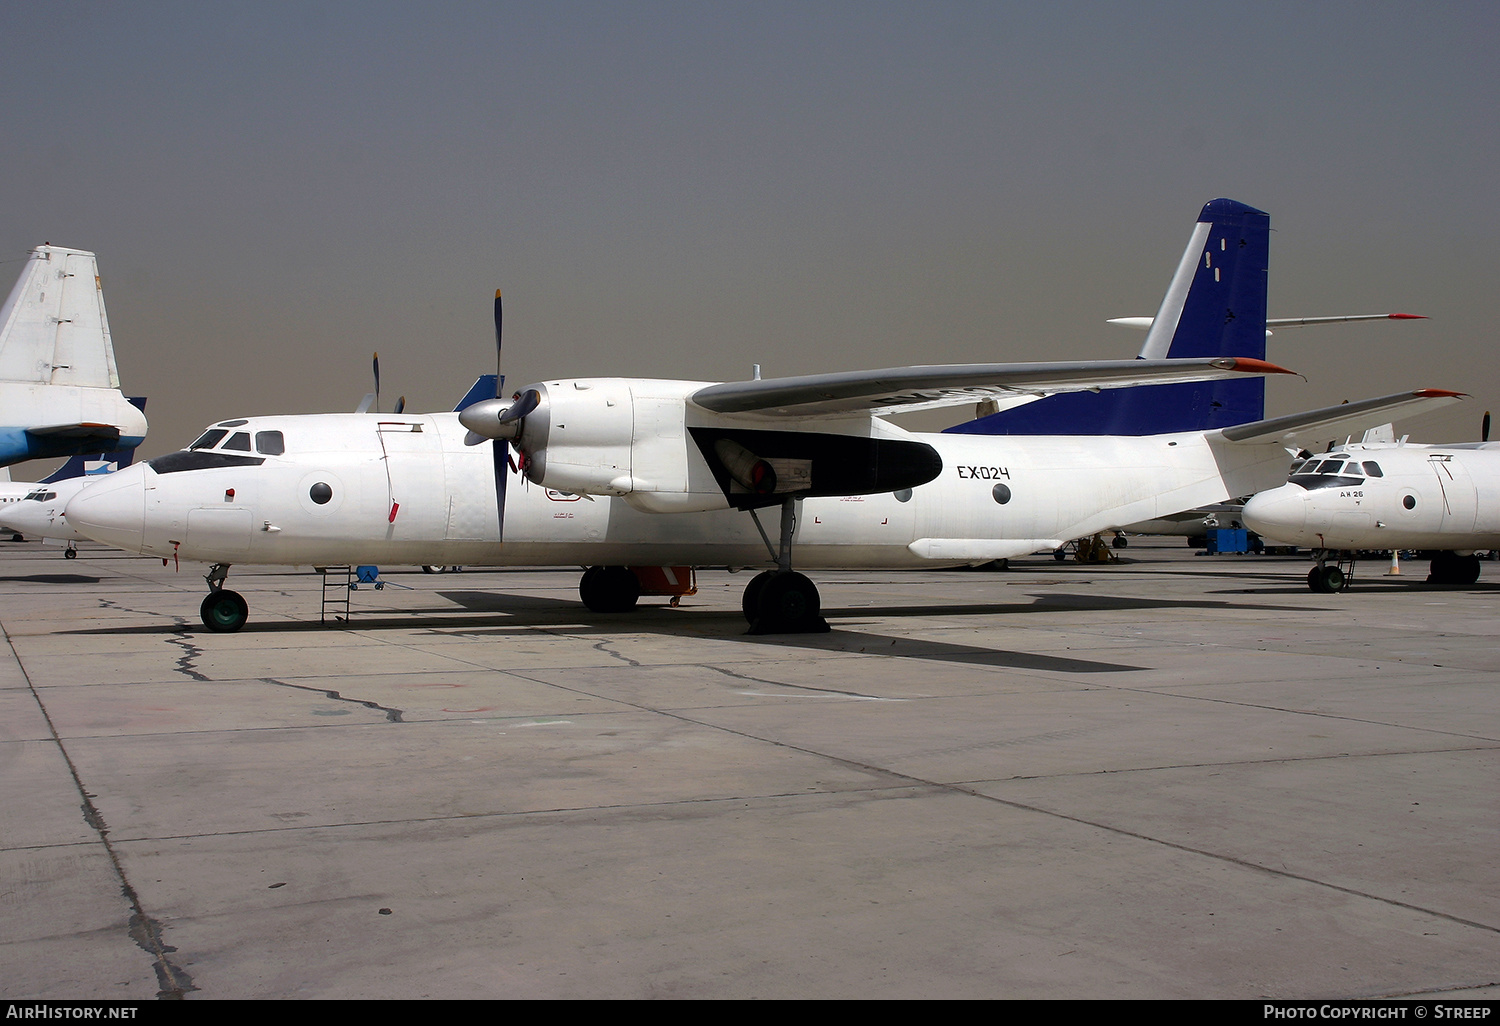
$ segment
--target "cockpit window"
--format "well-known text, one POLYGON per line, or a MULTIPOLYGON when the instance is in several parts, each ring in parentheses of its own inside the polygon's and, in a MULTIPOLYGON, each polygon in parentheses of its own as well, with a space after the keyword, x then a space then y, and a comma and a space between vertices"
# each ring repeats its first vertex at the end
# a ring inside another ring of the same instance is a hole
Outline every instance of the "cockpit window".
POLYGON ((283 433, 278 430, 256 432, 255 440, 256 451, 264 455, 281 455, 285 452, 283 433))
MULTIPOLYGON (((1295 470, 1292 476, 1297 484, 1308 490, 1332 487, 1347 487, 1361 485, 1365 479, 1361 463, 1341 455, 1335 458, 1320 459, 1311 458, 1295 470)), ((1376 466, 1376 473, 1370 476, 1380 476, 1376 466)), ((1363 467, 1374 467, 1372 462, 1363 467)))
POLYGON ((229 433, 224 430, 212 429, 207 431, 187 448, 195 450, 212 448, 229 433))
POLYGON ((221 447, 225 450, 232 450, 249 452, 251 448, 250 435, 246 432, 240 431, 233 434, 221 447))
POLYGON ((35 489, 26 495, 24 498, 31 501, 49 501, 56 498, 57 494, 55 491, 49 491, 45 489, 35 489))
POLYGON ((1363 467, 1365 472, 1368 476, 1378 478, 1383 477, 1383 472, 1377 462, 1368 461, 1363 463, 1363 467))

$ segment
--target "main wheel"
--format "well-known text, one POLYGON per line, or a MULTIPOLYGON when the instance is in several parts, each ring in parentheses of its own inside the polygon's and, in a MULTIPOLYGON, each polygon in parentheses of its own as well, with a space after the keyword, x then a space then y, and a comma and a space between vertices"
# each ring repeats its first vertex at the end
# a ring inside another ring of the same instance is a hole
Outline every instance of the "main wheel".
POLYGON ((742 612, 747 622, 753 625, 758 620, 760 613, 760 596, 767 582, 777 575, 777 571, 766 570, 756 575, 747 585, 742 597, 742 612))
POLYGON ((237 593, 226 589, 219 589, 206 596, 200 607, 200 615, 203 623, 210 631, 227 633, 241 630, 248 618, 248 606, 244 598, 237 593))
POLYGON ((77 556, 77 550, 73 548, 66 548, 64 554, 64 558, 69 559, 75 559, 77 556))
POLYGON ((753 634, 826 632, 829 628, 820 615, 820 597, 814 584, 802 574, 794 572, 777 572, 763 585, 758 598, 759 614, 752 626, 753 634))
POLYGON ((640 596, 640 584, 634 573, 625 566, 595 566, 587 569, 580 582, 580 597, 588 609, 600 613, 626 612, 635 607, 640 596))
POLYGON ((1480 561, 1476 555, 1460 556, 1452 552, 1440 552, 1430 562, 1429 582, 1448 585, 1471 585, 1478 581, 1481 569, 1480 561))

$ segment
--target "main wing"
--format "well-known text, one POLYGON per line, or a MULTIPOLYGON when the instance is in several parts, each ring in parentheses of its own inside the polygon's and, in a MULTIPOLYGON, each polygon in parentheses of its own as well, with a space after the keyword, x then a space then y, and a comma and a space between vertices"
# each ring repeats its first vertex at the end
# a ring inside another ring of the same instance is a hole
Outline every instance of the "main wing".
POLYGON ((700 388, 688 397, 692 403, 716 413, 757 415, 774 418, 830 418, 910 412, 995 399, 1008 404, 1062 392, 1217 379, 1242 374, 1288 374, 1293 372, 1262 360, 1243 358, 1139 360, 917 366, 721 383, 700 388))

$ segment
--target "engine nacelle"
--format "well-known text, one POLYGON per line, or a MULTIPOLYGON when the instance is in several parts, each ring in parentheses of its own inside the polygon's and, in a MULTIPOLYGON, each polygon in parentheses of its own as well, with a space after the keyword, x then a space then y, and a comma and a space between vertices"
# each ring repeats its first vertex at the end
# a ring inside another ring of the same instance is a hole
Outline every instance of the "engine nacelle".
POLYGON ((546 487, 577 494, 624 496, 633 506, 649 512, 685 512, 727 508, 728 503, 703 455, 686 432, 687 396, 707 383, 672 380, 597 378, 553 381, 533 386, 541 396, 538 405, 525 418, 515 445, 522 454, 528 479, 546 487))
POLYGON ((690 396, 708 383, 657 379, 596 378, 553 381, 532 386, 539 398, 521 420, 515 439, 527 477, 538 485, 575 494, 620 496, 643 512, 683 512, 776 505, 788 496, 855 495, 914 487, 934 479, 942 469, 941 459, 929 444, 909 439, 800 430, 765 430, 740 417, 715 414, 692 405, 690 396))

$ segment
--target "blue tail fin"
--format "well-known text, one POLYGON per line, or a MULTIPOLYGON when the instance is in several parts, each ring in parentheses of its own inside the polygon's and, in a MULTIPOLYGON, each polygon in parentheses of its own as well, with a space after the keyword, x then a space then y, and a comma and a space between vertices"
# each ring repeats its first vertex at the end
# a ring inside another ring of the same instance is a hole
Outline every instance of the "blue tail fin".
MULTIPOLYGON (((1227 198, 1207 202, 1139 356, 1144 359, 1228 356, 1265 358, 1269 214, 1227 198)), ((1264 419, 1264 379, 1255 378, 1161 385, 1053 395, 947 429, 956 433, 1011 435, 1140 435, 1212 429, 1264 419)))
POLYGON ((504 384, 498 385, 496 375, 492 374, 486 374, 480 376, 454 408, 454 412, 460 412, 476 402, 494 398, 498 395, 498 388, 504 384))

